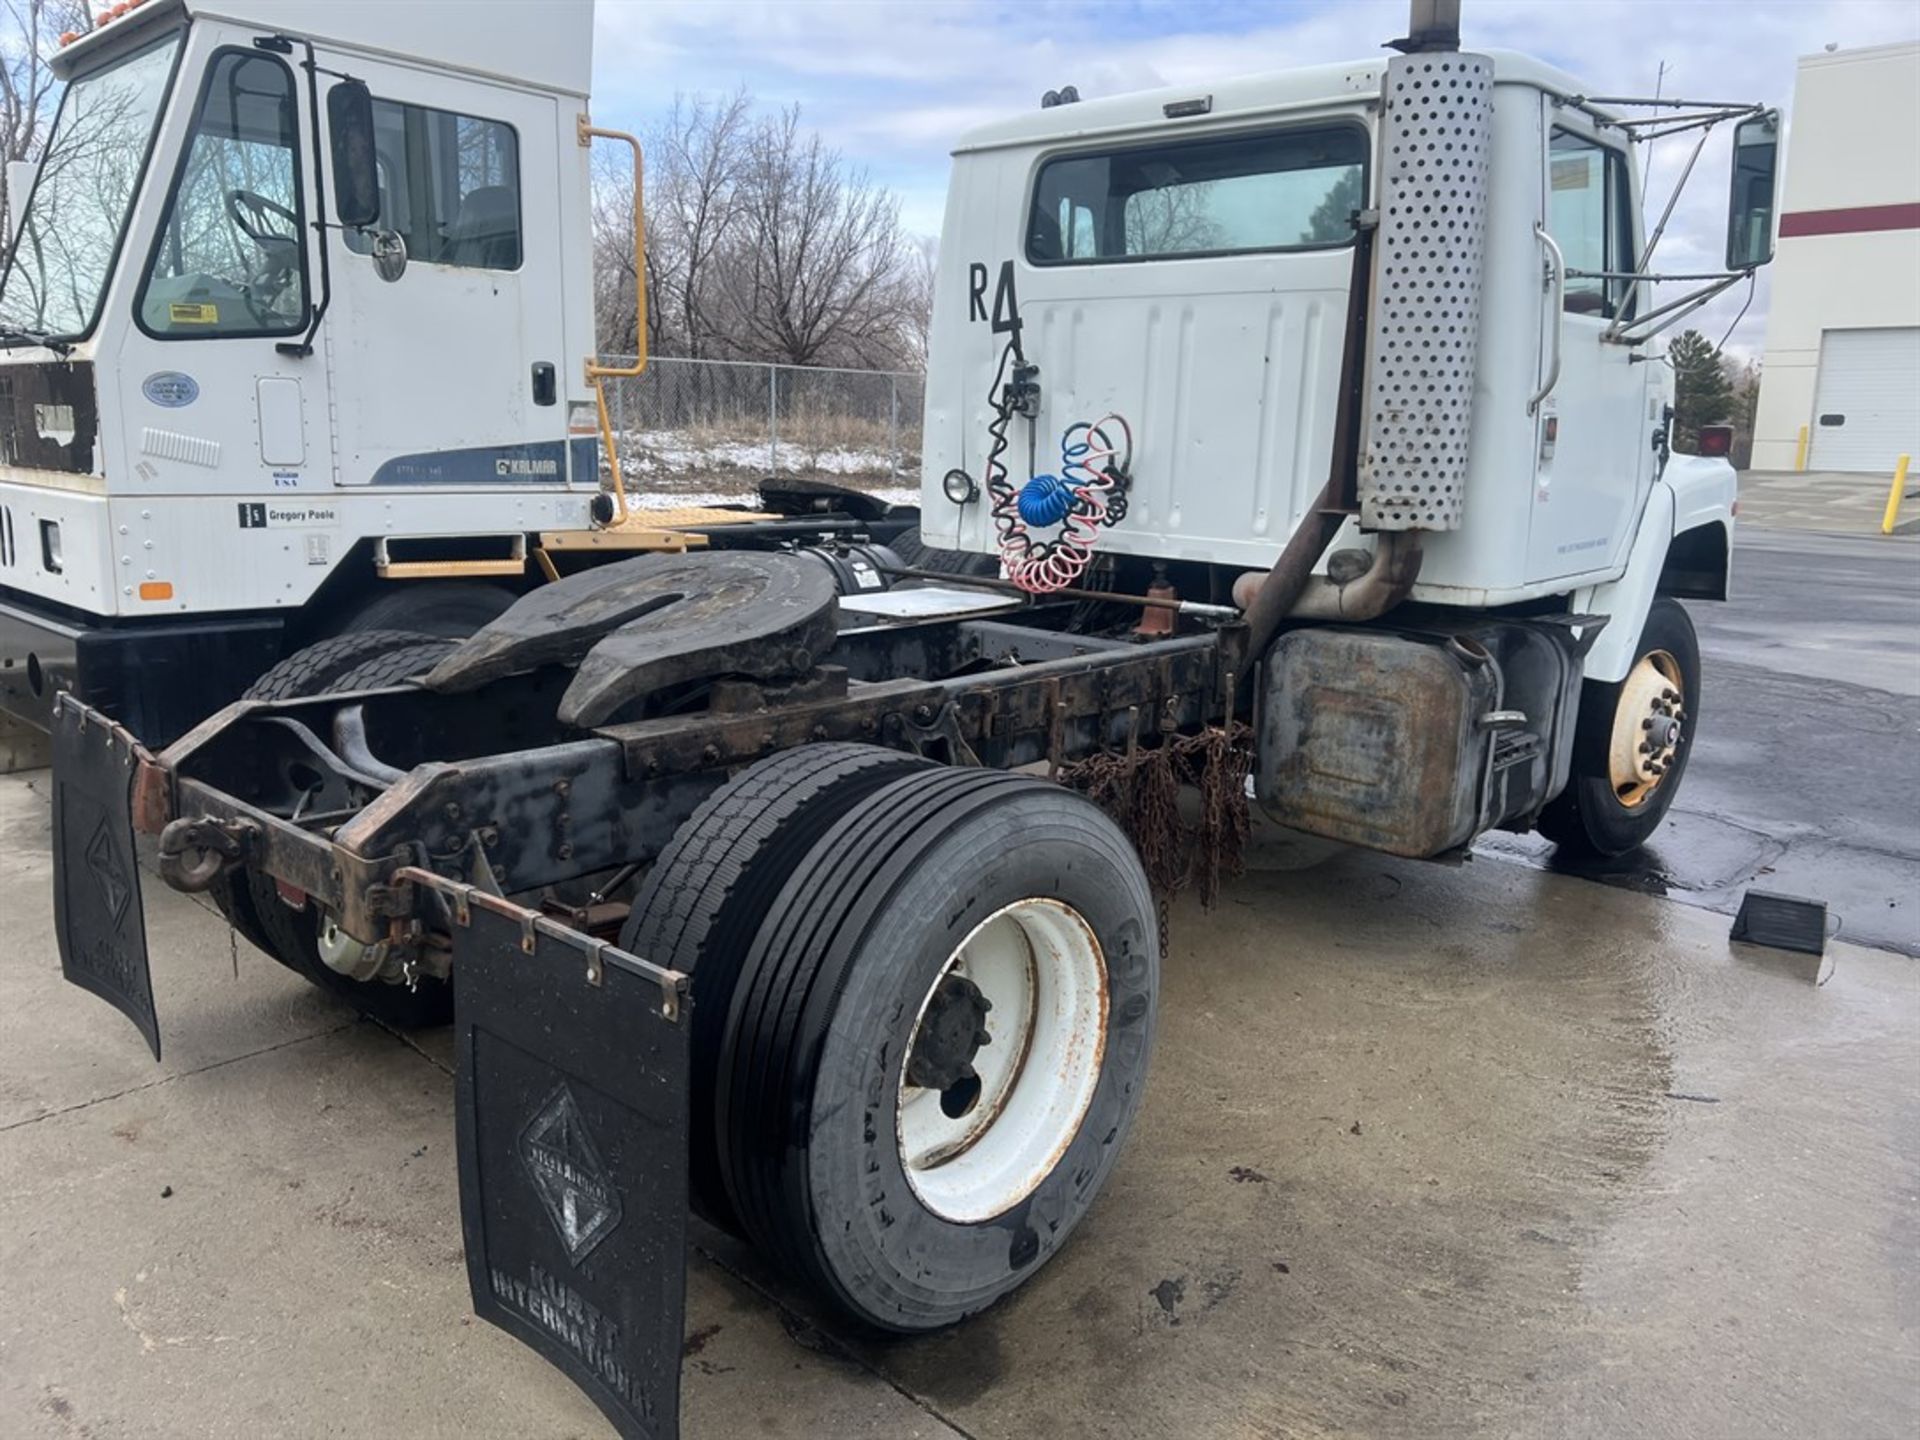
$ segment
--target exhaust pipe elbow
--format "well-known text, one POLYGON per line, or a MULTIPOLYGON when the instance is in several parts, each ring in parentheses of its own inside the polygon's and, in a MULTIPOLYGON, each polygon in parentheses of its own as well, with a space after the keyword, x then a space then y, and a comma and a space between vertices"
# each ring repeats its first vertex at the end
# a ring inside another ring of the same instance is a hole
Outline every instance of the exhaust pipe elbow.
MULTIPOLYGON (((1396 532, 1380 536, 1368 567, 1359 575, 1343 580, 1319 576, 1311 577, 1287 612, 1288 619, 1324 619, 1356 623, 1376 618, 1403 602, 1417 580, 1423 559, 1418 532, 1396 532)), ((1248 609, 1267 581, 1269 572, 1246 572, 1235 580, 1231 597, 1242 610, 1248 609)))

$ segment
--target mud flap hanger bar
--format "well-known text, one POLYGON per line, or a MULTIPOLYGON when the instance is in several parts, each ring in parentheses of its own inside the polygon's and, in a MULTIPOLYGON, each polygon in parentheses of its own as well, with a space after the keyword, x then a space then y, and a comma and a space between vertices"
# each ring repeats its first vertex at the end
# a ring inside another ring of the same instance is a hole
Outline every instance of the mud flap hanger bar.
POLYGON ((519 928, 521 952, 535 955, 542 937, 579 952, 584 964, 584 978, 591 987, 603 987, 608 965, 615 965, 660 986, 659 1015, 670 1023, 679 1021, 689 980, 685 973, 664 968, 621 950, 608 942, 580 932, 543 913, 520 906, 478 886, 453 880, 416 866, 404 866, 393 874, 395 884, 418 884, 438 901, 452 929, 467 929, 471 924, 475 906, 512 921, 519 928))

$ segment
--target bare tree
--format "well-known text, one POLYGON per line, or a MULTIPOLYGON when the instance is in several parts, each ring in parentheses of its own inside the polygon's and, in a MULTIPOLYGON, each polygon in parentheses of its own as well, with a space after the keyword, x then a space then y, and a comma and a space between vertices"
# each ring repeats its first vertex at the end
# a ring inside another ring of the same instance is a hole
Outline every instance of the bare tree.
MULTIPOLYGON (((42 58, 57 45, 59 36, 65 31, 84 32, 91 24, 86 0, 0 0, 0 152, 0 159, 11 161, 35 159, 44 145, 60 85, 42 58)), ((0 166, 0 213, 11 204, 4 167, 0 166)))
POLYGON ((655 147, 662 161, 648 212, 658 232, 664 267, 658 277, 657 297, 671 314, 681 353, 695 358, 729 346, 718 328, 720 307, 716 291, 720 258, 735 238, 743 209, 740 172, 751 122, 751 100, 743 90, 722 101, 676 99, 655 147))
MULTIPOLYGON (((638 257, 634 253, 634 200, 630 167, 625 154, 608 145, 595 151, 592 164, 591 219, 593 294, 599 351, 606 355, 634 354, 637 349, 635 290, 638 257)), ((659 308, 651 306, 648 318, 648 349, 662 350, 659 308)), ((645 258, 650 300, 656 288, 651 278, 660 250, 657 238, 650 236, 645 258)))
POLYGON ((729 248, 727 286, 738 342, 761 358, 797 365, 836 363, 872 365, 898 360, 908 327, 902 272, 904 245, 896 197, 846 166, 840 154, 800 126, 798 109, 789 108, 755 126, 746 145, 741 184, 742 218, 736 243, 729 248))
POLYGON ((1215 181, 1163 186, 1142 191, 1128 198, 1124 213, 1125 253, 1131 255, 1194 252, 1219 248, 1224 243, 1221 228, 1212 217, 1210 210, 1215 181))
POLYGON ((596 157, 594 181, 594 286, 603 352, 633 351, 634 286, 644 278, 648 299, 648 347, 655 354, 867 367, 908 364, 923 356, 931 290, 931 252, 914 250, 899 226, 897 201, 801 125, 797 109, 756 119, 752 99, 744 90, 722 100, 680 97, 647 139, 646 254, 635 263, 630 175, 615 151, 596 157))
POLYGON ((902 299, 912 357, 920 368, 924 368, 930 351, 932 310, 938 262, 939 241, 935 236, 923 235, 912 240, 902 282, 902 299))

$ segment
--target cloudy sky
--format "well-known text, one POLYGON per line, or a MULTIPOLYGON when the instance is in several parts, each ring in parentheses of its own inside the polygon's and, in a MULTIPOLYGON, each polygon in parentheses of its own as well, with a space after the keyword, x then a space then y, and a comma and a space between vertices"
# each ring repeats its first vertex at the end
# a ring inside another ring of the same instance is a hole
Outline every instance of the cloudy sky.
MULTIPOLYGON (((901 195, 904 220, 915 233, 938 234, 951 140, 974 123, 1035 106, 1042 91, 1071 82, 1091 97, 1381 53, 1380 43, 1405 32, 1407 0, 1176 0, 599 0, 594 111, 607 120, 645 126, 677 93, 730 92, 744 85, 766 107, 799 103, 807 120, 856 163, 901 195)), ((1667 66, 1662 94, 1790 106, 1795 58, 1833 44, 1849 47, 1920 37, 1920 3, 1896 0, 1463 0, 1463 37, 1466 48, 1511 48, 1537 55, 1589 80, 1597 93, 1652 94, 1661 61, 1667 66)), ((1693 271, 1717 265, 1724 232, 1727 127, 1720 127, 1661 249, 1661 268, 1693 271)), ((1657 208, 1684 159, 1686 140, 1656 147, 1648 208, 1657 208)), ((1765 278, 1728 348, 1757 353, 1764 332, 1765 278)), ((1715 339, 1729 327, 1746 293, 1741 286, 1697 317, 1715 339)))

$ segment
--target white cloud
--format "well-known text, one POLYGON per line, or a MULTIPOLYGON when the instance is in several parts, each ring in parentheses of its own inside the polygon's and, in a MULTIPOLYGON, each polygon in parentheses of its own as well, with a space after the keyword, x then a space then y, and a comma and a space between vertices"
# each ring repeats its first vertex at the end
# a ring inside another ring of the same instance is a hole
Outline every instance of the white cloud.
MULTIPOLYGON (((951 140, 975 123, 1036 105, 1042 91, 1073 82, 1086 97, 1372 55, 1407 24, 1406 0, 1349 0, 1345 3, 1234 6, 1204 3, 1112 5, 1093 0, 922 0, 600 0, 595 108, 609 119, 643 122, 681 91, 731 91, 744 83, 765 104, 799 103, 832 143, 900 192, 909 225, 937 229, 951 140)), ((1590 80, 1595 93, 1649 94, 1665 61, 1664 95, 1789 105, 1796 57, 1831 42, 1848 47, 1920 36, 1920 7, 1897 0, 1590 0, 1464 0, 1463 27, 1467 48, 1509 48, 1534 54, 1590 80)), ((1665 268, 1712 268, 1721 248, 1728 135, 1714 136, 1675 214, 1659 258, 1665 268)), ((1649 208, 1657 213, 1685 158, 1686 140, 1660 143, 1652 159, 1649 208)), ((1730 349, 1758 351, 1767 301, 1765 273, 1730 349)), ((1746 297, 1739 286, 1690 321, 1718 339, 1746 297)))

